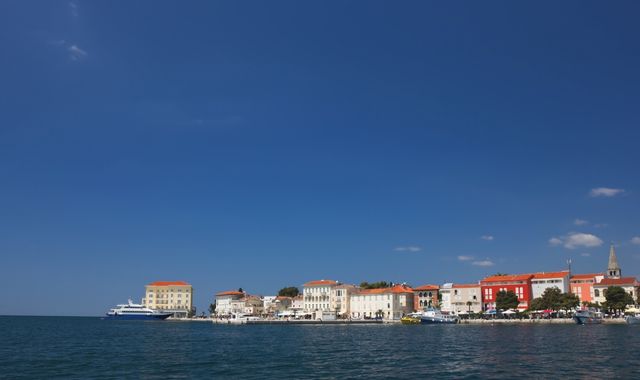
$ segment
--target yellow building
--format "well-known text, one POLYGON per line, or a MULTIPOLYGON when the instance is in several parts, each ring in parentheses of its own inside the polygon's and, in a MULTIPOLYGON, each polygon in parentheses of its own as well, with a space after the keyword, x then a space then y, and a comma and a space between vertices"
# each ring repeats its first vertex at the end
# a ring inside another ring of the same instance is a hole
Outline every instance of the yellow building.
POLYGON ((174 312, 174 316, 179 317, 187 317, 193 308, 193 289, 191 285, 183 281, 157 281, 145 286, 145 296, 142 300, 142 305, 154 309, 174 312))

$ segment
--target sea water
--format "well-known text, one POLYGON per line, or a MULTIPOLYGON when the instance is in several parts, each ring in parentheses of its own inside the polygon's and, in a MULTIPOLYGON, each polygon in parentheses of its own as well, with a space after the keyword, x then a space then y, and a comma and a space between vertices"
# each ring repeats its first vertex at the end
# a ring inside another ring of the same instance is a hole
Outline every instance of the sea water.
POLYGON ((216 325, 206 322, 134 321, 120 321, 75 317, 0 317, 0 377, 9 379, 42 378, 110 379, 114 378, 155 379, 218 378, 241 379, 279 379, 468 378, 640 378, 640 326, 616 325, 407 325, 390 324, 378 325, 216 325))

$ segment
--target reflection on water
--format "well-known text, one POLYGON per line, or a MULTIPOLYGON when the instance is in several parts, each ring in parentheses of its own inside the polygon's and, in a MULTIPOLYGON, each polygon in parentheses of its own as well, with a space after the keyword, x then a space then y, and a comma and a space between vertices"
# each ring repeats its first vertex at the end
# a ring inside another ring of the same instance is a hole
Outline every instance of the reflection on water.
POLYGON ((261 379, 278 377, 287 378, 414 378, 418 376, 445 378, 510 378, 519 377, 540 378, 563 376, 571 378, 640 378, 640 359, 635 351, 639 344, 640 326, 614 325, 597 325, 591 326, 559 325, 483 326, 461 325, 432 326, 372 325, 336 326, 326 325, 250 326, 215 325, 207 323, 107 321, 95 318, 21 317, 0 317, 0 377, 77 378, 103 378, 120 377, 143 378, 176 378, 205 377, 261 379))

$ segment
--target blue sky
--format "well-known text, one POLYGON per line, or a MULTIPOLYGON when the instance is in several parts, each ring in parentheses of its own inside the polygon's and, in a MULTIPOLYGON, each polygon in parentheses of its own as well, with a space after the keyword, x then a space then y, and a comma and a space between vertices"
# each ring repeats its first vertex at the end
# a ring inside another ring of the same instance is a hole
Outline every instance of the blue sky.
POLYGON ((53 314, 98 315, 131 296, 138 301, 146 283, 157 280, 187 280, 195 286, 197 308, 203 311, 215 292, 241 287, 255 294, 272 295, 280 288, 322 278, 351 282, 386 280, 413 284, 476 281, 489 274, 560 270, 571 257, 575 273, 605 270, 609 241, 615 242, 624 274, 640 275, 639 83, 638 2, 456 2, 302 2, 122 1, 97 2, 75 1, 0 1, 0 229, 0 314, 53 314))

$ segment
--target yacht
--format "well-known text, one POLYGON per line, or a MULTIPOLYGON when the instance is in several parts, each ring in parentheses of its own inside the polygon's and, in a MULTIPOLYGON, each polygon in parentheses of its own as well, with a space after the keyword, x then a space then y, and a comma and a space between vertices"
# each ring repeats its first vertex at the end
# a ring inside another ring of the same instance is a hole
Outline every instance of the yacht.
POLYGON ((162 312, 150 309, 139 304, 135 304, 129 299, 127 304, 119 304, 114 308, 110 309, 106 314, 108 318, 112 319, 131 320, 164 320, 173 314, 169 312, 162 312))
POLYGON ((443 314, 439 309, 431 308, 427 308, 422 312, 417 312, 410 315, 415 317, 420 318, 422 324, 455 324, 459 322, 458 317, 453 315, 443 314))
POLYGON ((576 323, 580 325, 591 324, 600 324, 603 320, 600 314, 592 310, 581 310, 576 312, 573 318, 576 323))

